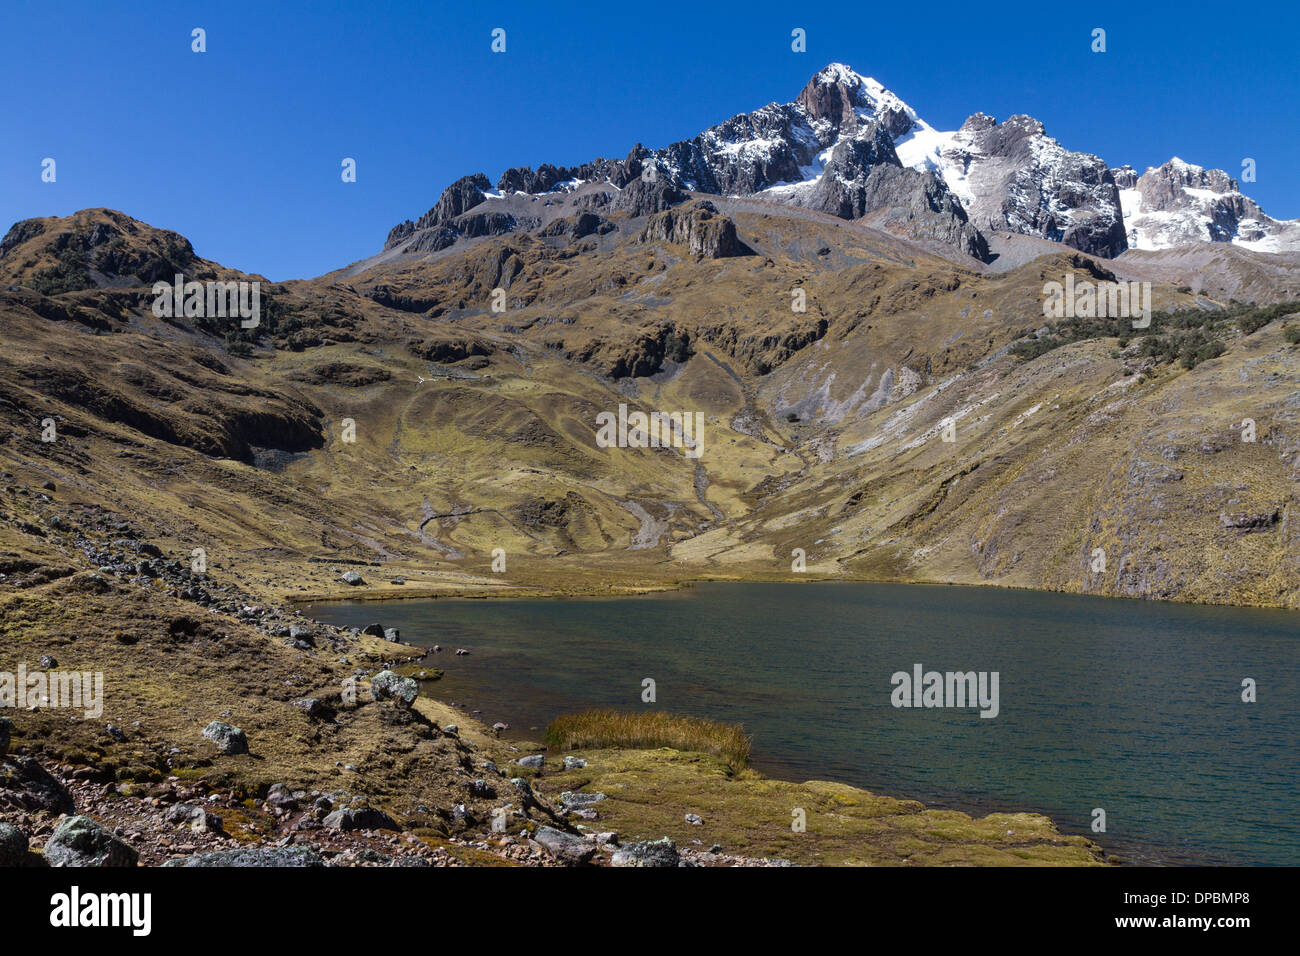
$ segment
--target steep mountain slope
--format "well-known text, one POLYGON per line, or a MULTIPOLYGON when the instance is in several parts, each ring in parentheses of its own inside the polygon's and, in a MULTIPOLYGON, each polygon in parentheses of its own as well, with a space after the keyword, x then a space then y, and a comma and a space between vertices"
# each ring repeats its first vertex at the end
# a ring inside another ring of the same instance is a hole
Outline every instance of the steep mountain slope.
MULTIPOLYGON (((403 255, 312 281, 265 286, 262 324, 249 330, 228 319, 155 317, 150 286, 120 272, 100 272, 102 287, 41 294, 33 289, 65 248, 71 273, 121 237, 136 262, 170 236, 103 209, 14 227, 4 257, 0 464, 15 485, 56 485, 62 521, 91 506, 132 517, 179 555, 202 546, 249 589, 284 595, 337 589, 339 562, 373 563, 421 588, 598 580, 644 585, 706 575, 790 576, 794 549, 802 549, 812 574, 1007 584, 1124 595, 1296 606, 1300 592, 1295 510, 1298 361, 1283 334, 1286 308, 1251 322, 1209 310, 1159 318, 1145 334, 1101 322, 1042 332, 1045 282, 1113 280, 1108 264, 1065 249, 998 271, 833 215, 758 199, 692 199, 651 215, 608 209, 603 232, 571 214, 557 228, 461 241, 428 256, 403 255), (678 447, 602 447, 597 417, 620 408, 704 415, 699 458, 678 447), (1256 442, 1232 438, 1245 417, 1256 421, 1256 442), (492 551, 509 555, 509 573, 491 575, 492 551), (1108 553, 1107 572, 1091 571, 1095 548, 1108 553), (57 423, 58 440, 41 441, 45 421, 57 423)), ((12 509, 2 529, 10 586, 78 564, 76 534, 12 509)), ((1183 290, 1157 279, 1154 308, 1226 308, 1218 289, 1183 290)), ((1199 265, 1209 275, 1235 267, 1212 259, 1199 265)), ((235 277, 197 259, 192 268, 235 277)))

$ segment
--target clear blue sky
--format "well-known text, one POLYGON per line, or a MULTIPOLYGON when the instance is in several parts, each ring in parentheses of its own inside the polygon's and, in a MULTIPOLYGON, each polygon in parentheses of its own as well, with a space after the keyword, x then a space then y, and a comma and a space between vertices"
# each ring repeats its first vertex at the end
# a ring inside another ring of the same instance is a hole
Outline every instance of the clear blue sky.
POLYGON ((1240 177, 1243 156, 1258 161, 1258 181, 1242 188, 1276 218, 1300 217, 1300 12, 1264 3, 1199 7, 1190 3, 999 4, 947 3, 602 3, 579 6, 540 3, 326 2, 201 3, 97 0, 7 1, 0 10, 0 230, 20 219, 105 205, 190 237, 199 255, 276 280, 317 275, 378 251, 390 226, 425 212, 453 178, 480 170, 494 180, 510 165, 577 164, 600 155, 622 157, 636 141, 658 147, 765 103, 792 101, 811 74, 833 60, 884 82, 937 128, 955 128, 971 112, 1034 114, 1064 146, 1144 169, 1175 156, 1240 177), (1092 28, 1107 29, 1108 52, 1090 53, 1092 28), (208 53, 192 54, 190 30, 206 28, 208 53), (340 182, 342 158, 357 159, 358 182, 340 182), (490 52, 490 31, 507 29, 507 53, 490 52), (807 30, 808 53, 791 53, 790 32, 807 30), (57 159, 57 183, 41 183, 40 162, 57 159))

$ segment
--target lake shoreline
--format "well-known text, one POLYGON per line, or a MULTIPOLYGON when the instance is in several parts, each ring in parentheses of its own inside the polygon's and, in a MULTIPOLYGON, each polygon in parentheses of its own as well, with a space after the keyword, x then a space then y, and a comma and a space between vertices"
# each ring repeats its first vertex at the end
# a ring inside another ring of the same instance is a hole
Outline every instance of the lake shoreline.
POLYGON ((870 584, 946 588, 984 588, 1038 595, 1052 594, 1103 600, 1121 600, 1144 604, 1166 604, 1176 606, 1284 611, 1300 615, 1300 608, 1274 603, 1234 603, 1160 597, 1103 594, 1077 590, 1045 588, 990 582, 805 575, 792 576, 737 575, 733 576, 705 575, 647 585, 568 586, 560 585, 489 583, 472 587, 443 588, 432 586, 413 588, 402 586, 356 588, 346 585, 305 593, 280 593, 278 598, 294 606, 340 602, 375 602, 433 600, 458 601, 511 600, 562 600, 637 597, 668 592, 689 590, 701 584, 836 584, 851 585, 870 584))
MULTIPOLYGON (((427 691, 446 701, 457 701, 467 711, 477 710, 517 726, 540 728, 560 714, 595 706, 609 706, 608 702, 591 700, 586 691, 568 694, 562 681, 552 686, 535 673, 541 652, 573 664, 573 655, 603 655, 611 650, 601 636, 624 631, 648 636, 659 632, 659 622, 647 623, 646 616, 692 617, 707 607, 712 595, 731 584, 747 587, 743 582, 696 580, 675 588, 659 588, 614 594, 566 589, 546 593, 511 589, 494 593, 489 601, 476 594, 486 617, 474 610, 473 599, 444 594, 433 600, 444 602, 421 611, 417 602, 393 601, 387 624, 402 625, 403 634, 422 647, 432 642, 424 636, 425 627, 414 623, 424 613, 429 627, 449 651, 458 646, 468 647, 472 656, 461 659, 429 656, 423 663, 432 667, 451 666, 448 677, 436 688, 429 684, 427 691), (558 615, 568 623, 557 630, 555 652, 525 633, 519 635, 509 621, 518 619, 526 632, 532 627, 534 618, 558 615), (592 642, 584 639, 583 621, 594 615, 606 623, 592 629, 592 642), (497 622, 482 636, 465 623, 481 619, 497 622), (644 597, 645 603, 614 601, 614 597, 644 597)), ((777 719, 780 725, 814 726, 818 720, 800 711, 766 705, 766 715, 745 709, 746 691, 743 684, 734 687, 735 701, 729 702, 734 688, 719 676, 729 698, 717 698, 717 690, 709 690, 709 676, 700 690, 708 692, 693 705, 674 704, 671 710, 743 724, 751 734, 768 723, 756 739, 755 766, 764 773, 784 781, 813 780, 842 781, 845 785, 868 788, 873 793, 921 794, 927 806, 949 807, 967 813, 999 812, 1003 807, 1034 807, 1056 820, 1082 813, 1077 800, 1090 800, 1088 808, 1098 803, 1110 805, 1104 797, 1116 783, 1103 780, 1084 785, 1083 794, 1067 800, 1060 795, 1034 800, 1033 770, 1022 770, 1006 779, 999 773, 994 779, 1001 782, 985 795, 975 781, 987 775, 987 767, 968 776, 974 787, 945 785, 935 774, 935 763, 925 763, 919 754, 912 762, 921 775, 894 767, 884 774, 862 775, 858 766, 872 766, 884 759, 883 767, 890 768, 887 756, 893 744, 888 740, 872 745, 886 748, 873 757, 868 749, 865 762, 852 762, 851 772, 845 772, 844 756, 828 761, 818 757, 816 745, 799 746, 795 762, 789 761, 791 743, 780 732, 773 737, 771 720, 777 719), (1067 805, 1071 814, 1060 816, 1067 805)), ((1216 628, 1221 621, 1235 622, 1246 629, 1243 633, 1271 633, 1287 627, 1290 620, 1266 612, 1279 609, 1236 608, 1180 602, 1137 602, 1132 612, 1103 598, 1081 604, 1074 599, 1099 595, 1060 594, 1071 605, 1061 606, 1050 600, 1051 592, 1024 592, 1046 598, 1055 624, 1073 631, 1076 619, 1083 621, 1118 614, 1124 620, 1160 619, 1177 633, 1185 621, 1200 621, 1216 628), (1209 611, 1209 617, 1195 612, 1200 609, 1209 611)), ((986 594, 973 594, 970 587, 953 589, 953 601, 937 601, 911 593, 911 588, 939 587, 931 582, 909 587, 885 582, 852 582, 821 578, 796 582, 802 584, 839 584, 842 588, 782 589, 781 595, 798 595, 820 609, 823 603, 864 595, 870 597, 903 588, 913 609, 951 604, 980 607, 1021 608, 1033 609, 1001 588, 985 588, 986 594)), ((1151 839, 1107 839, 1104 834, 1097 834, 1119 860, 1141 864, 1194 865, 1250 861, 1256 856, 1246 845, 1226 843, 1237 850, 1215 849, 1213 843, 1198 846, 1196 839, 1183 839, 1171 821, 1173 841, 1166 843, 1157 832, 1151 839)), ((318 603, 343 608, 353 606, 348 623, 385 617, 372 600, 360 602, 348 599, 318 603)), ((685 637, 665 659, 713 661, 719 647, 698 647, 685 637)), ((1131 795, 1109 797, 1115 806, 1122 806, 1141 793, 1160 794, 1161 786, 1140 787, 1131 795)), ((1272 838, 1273 850, 1258 855, 1266 863, 1270 854, 1284 853, 1290 835, 1272 838)), ((750 584, 748 592, 761 603, 777 592, 750 584)), ((647 673, 664 673, 663 658, 646 657, 647 673)), ((718 622, 725 630, 727 618, 714 615, 700 625, 706 634, 718 622)), ((1086 814, 1069 828, 1069 832, 1086 837, 1086 814)), ((1070 747, 1074 730, 1067 726, 1059 743, 1070 747)), ((941 657, 933 653, 921 653, 917 660, 940 662, 941 657)), ((995 643, 978 653, 1003 653, 995 643)), ((818 614, 804 613, 800 620, 820 620, 818 614)), ((1262 786, 1271 783, 1267 772, 1260 777, 1262 786)), ((631 699, 624 699, 624 707, 637 707, 631 699)), ((1118 774, 1120 785, 1127 781, 1124 772, 1118 774)), ((644 658, 644 651, 638 651, 632 660, 644 658)), ((325 618, 335 624, 344 623, 332 616, 325 618)), ((1249 814, 1256 819, 1272 811, 1249 814)), ((529 734, 521 732, 518 739, 527 741, 529 734)), ((1117 647, 1133 646, 1122 639, 1117 647)), ((1127 833, 1135 832, 1130 818, 1127 833)), ((307 612, 319 617, 320 608, 307 612)), ((683 675, 675 675, 674 687, 683 675)), ((857 687, 875 686, 870 681, 857 687)), ((1082 623, 1085 632, 1093 625, 1082 623)))

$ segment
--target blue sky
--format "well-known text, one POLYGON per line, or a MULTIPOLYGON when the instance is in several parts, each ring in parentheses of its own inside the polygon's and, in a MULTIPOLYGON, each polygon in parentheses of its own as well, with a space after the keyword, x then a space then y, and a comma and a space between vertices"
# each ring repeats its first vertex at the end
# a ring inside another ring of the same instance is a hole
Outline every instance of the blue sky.
POLYGON ((8 0, 0 14, 0 221, 0 230, 20 219, 105 205, 190 237, 199 255, 276 280, 317 275, 378 251, 390 226, 425 212, 453 178, 481 170, 494 181, 510 165, 577 164, 600 155, 622 157, 636 141, 658 147, 770 101, 792 101, 810 76, 830 61, 845 62, 895 91, 936 128, 955 128, 971 112, 1034 114, 1063 145, 1143 169, 1175 156, 1240 177, 1243 157, 1256 159, 1259 180, 1242 186, 1274 218, 1300 218, 1300 71, 1300 12, 1255 4, 1198 9, 1192 4, 1093 3, 1085 11, 1044 4, 899 3, 591 4, 382 2, 219 3, 8 0), (207 30, 207 53, 190 52, 192 28, 207 30), (342 158, 357 159, 357 183, 340 181, 342 158), (1107 29, 1107 53, 1089 50, 1094 27, 1107 29), (808 52, 790 51, 793 28, 807 30, 808 52), (507 53, 490 52, 494 27, 506 29, 507 53), (45 156, 57 160, 57 182, 40 181, 45 156))

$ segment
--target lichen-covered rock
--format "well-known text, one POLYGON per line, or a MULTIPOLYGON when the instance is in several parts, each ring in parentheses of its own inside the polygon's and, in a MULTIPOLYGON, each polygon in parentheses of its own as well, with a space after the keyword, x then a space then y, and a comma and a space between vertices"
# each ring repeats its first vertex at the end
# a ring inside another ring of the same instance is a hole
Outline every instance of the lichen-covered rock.
POLYGON ((28 838, 26 834, 11 824, 0 822, 0 868, 24 865, 28 859, 28 838))
POLYGON ((293 867, 323 867, 326 863, 314 847, 306 846, 291 846, 280 848, 251 847, 207 852, 170 860, 164 863, 163 867, 221 867, 251 868, 272 867, 276 868, 293 867))
POLYGON ((385 670, 371 677, 371 693, 376 701, 391 700, 407 707, 413 705, 419 693, 418 683, 414 679, 403 677, 389 670, 385 670))
POLYGON ((560 796, 560 802, 564 809, 571 812, 577 810, 586 809, 594 804, 606 799, 606 795, 602 793, 585 793, 565 791, 560 796))
POLYGON ((93 819, 85 816, 73 816, 64 819, 57 827, 44 848, 44 857, 51 867, 135 867, 138 861, 138 853, 93 819))
POLYGON ((611 859, 611 865, 618 867, 676 867, 679 862, 679 856, 673 842, 669 838, 665 837, 659 840, 639 842, 622 847, 614 853, 611 859))
POLYGON ((203 736, 213 742, 223 754, 232 755, 249 754, 249 746, 247 738, 242 729, 220 721, 211 721, 203 731, 203 736))
POLYGON ((62 784, 39 765, 35 759, 27 756, 13 756, 0 761, 0 809, 12 808, 30 811, 41 811, 58 814, 70 814, 75 811, 72 796, 62 784))

